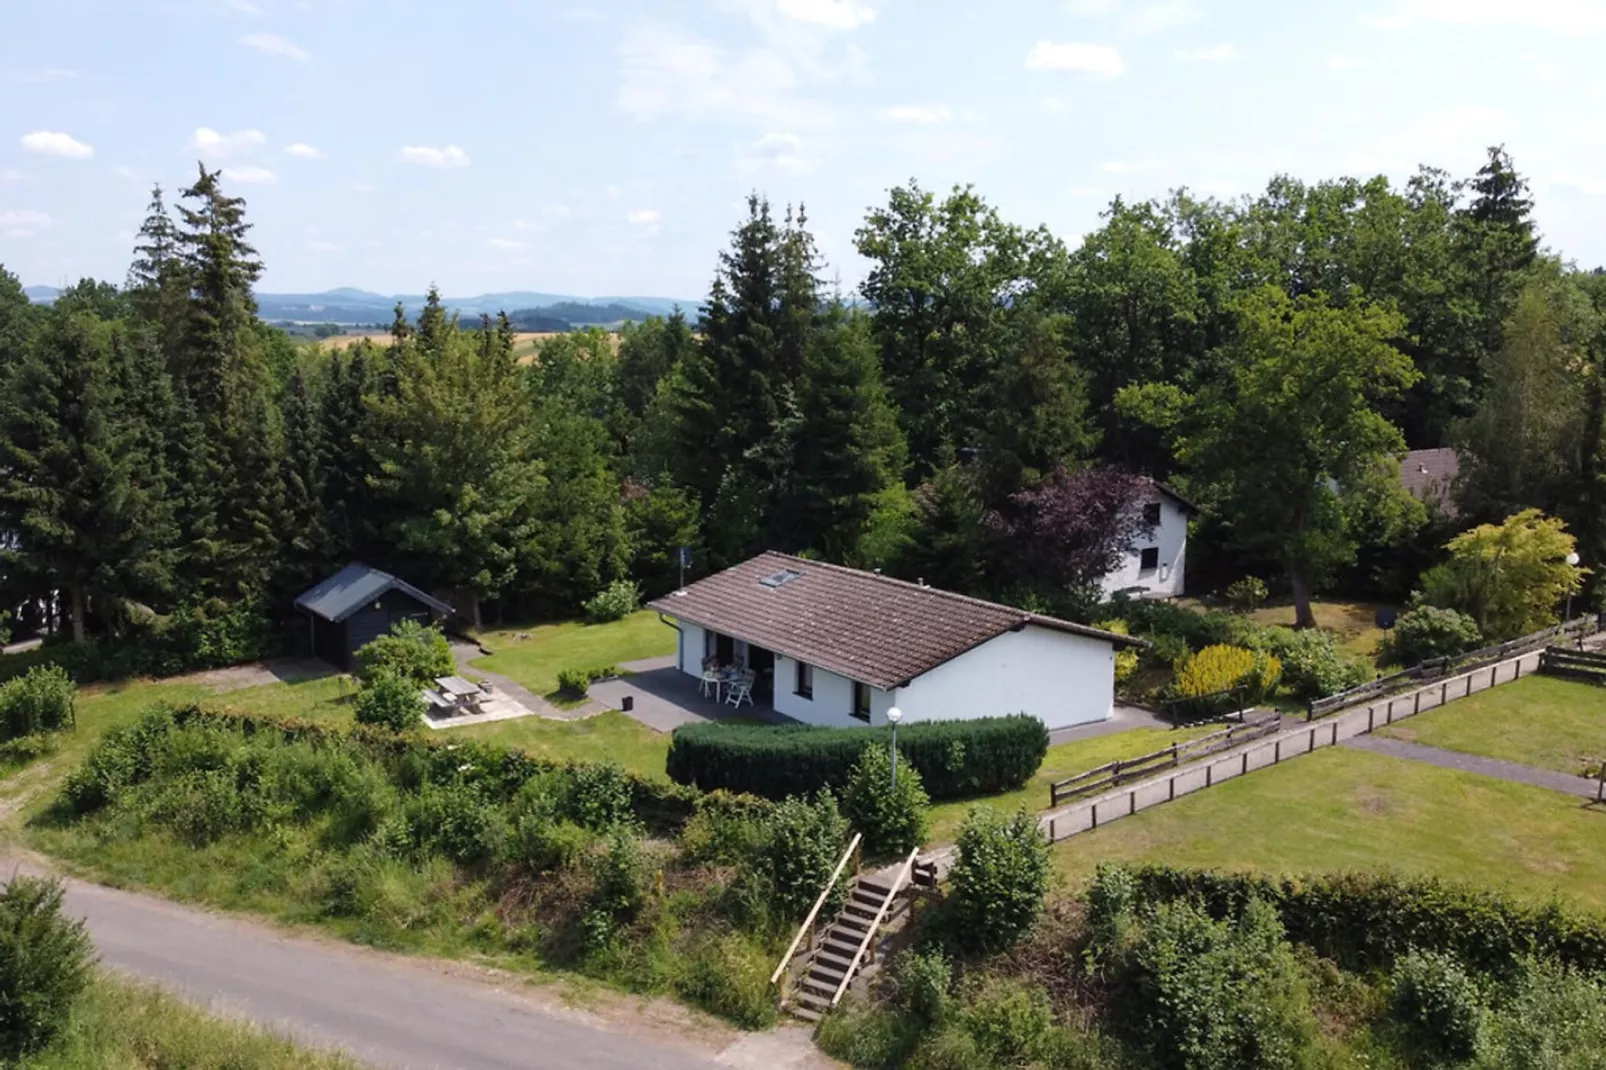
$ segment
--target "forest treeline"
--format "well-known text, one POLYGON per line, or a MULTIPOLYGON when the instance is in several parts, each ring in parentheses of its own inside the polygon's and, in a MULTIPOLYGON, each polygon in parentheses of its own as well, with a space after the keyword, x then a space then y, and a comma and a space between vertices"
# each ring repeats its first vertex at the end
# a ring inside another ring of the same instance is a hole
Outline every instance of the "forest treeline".
POLYGON ((435 294, 413 323, 399 309, 388 345, 363 341, 336 352, 298 345, 258 319, 251 289, 263 268, 249 242, 245 206, 204 169, 171 207, 157 189, 124 286, 85 280, 47 307, 30 305, 15 278, 0 269, 0 530, 6 531, 4 597, 13 607, 59 596, 74 634, 121 633, 180 608, 249 602, 273 611, 341 564, 360 559, 456 597, 467 615, 566 615, 610 581, 633 578, 651 595, 674 586, 677 547, 692 546, 694 576, 767 548, 806 553, 1054 612, 1087 613, 1090 586, 1142 532, 1130 506, 1147 476, 1172 482, 1200 506, 1189 574, 1205 585, 1253 573, 1302 597, 1322 588, 1401 598, 1450 532, 1533 505, 1566 519, 1589 566, 1606 553, 1606 281, 1541 246, 1526 185, 1502 149, 1491 149, 1486 166, 1466 181, 1426 168, 1399 189, 1386 180, 1271 181, 1262 195, 1224 203, 1179 192, 1151 203, 1114 202, 1080 246, 1006 220, 969 187, 938 195, 910 182, 867 213, 854 242, 871 267, 856 296, 831 292, 803 209, 776 212, 757 194, 718 260, 706 303, 695 313, 551 338, 530 364, 516 361, 511 321, 455 322, 435 294), (1404 449, 1448 445, 1464 452, 1455 522, 1403 494, 1396 473, 1404 449))

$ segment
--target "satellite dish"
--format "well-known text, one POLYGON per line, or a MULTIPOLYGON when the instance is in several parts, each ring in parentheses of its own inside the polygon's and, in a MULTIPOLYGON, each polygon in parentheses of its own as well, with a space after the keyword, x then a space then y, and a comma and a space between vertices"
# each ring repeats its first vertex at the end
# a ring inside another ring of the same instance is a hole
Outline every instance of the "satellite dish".
POLYGON ((1386 631, 1394 627, 1397 621, 1397 611, 1391 607, 1382 607, 1376 611, 1375 620, 1377 627, 1386 631))

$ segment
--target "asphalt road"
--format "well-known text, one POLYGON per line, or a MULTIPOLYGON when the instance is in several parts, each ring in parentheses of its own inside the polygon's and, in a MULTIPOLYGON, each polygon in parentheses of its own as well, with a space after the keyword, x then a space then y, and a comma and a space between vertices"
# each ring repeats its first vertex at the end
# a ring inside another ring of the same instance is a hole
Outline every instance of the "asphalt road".
POLYGON ((699 1070, 730 1065, 666 1026, 632 1022, 628 1028, 477 979, 453 976, 427 963, 281 933, 262 925, 83 882, 69 881, 66 902, 68 913, 85 919, 104 964, 157 983, 188 998, 318 1046, 341 1048, 367 1063, 399 1070, 502 1070, 509 1067, 560 1070, 617 1070, 649 1067, 667 1070, 699 1070))

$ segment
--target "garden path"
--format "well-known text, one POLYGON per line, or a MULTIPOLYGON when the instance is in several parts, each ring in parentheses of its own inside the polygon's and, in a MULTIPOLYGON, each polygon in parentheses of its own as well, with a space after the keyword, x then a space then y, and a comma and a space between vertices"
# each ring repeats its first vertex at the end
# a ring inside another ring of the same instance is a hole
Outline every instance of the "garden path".
POLYGON ((1401 740, 1372 735, 1342 740, 1344 746, 1461 771, 1474 773, 1516 783, 1544 788, 1590 799, 1596 799, 1601 789, 1600 781, 1508 761, 1473 755, 1401 740))

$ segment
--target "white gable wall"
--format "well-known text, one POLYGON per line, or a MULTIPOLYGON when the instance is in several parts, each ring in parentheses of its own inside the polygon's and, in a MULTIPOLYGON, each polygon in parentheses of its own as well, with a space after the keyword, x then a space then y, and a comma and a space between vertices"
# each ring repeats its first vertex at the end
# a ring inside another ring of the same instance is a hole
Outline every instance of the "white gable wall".
MULTIPOLYGON (((1114 699, 1114 647, 1109 642, 1030 625, 1019 631, 1007 632, 931 670, 893 693, 893 701, 903 710, 905 722, 972 719, 1024 712, 1036 717, 1051 729, 1105 720, 1111 715, 1114 699)), ((885 724, 884 711, 873 723, 885 724)))
POLYGON ((1160 522, 1151 538, 1140 537, 1135 547, 1119 568, 1102 578, 1101 587, 1107 599, 1123 589, 1142 588, 1141 597, 1164 598, 1176 597, 1184 594, 1184 572, 1187 536, 1187 513, 1173 498, 1157 493, 1146 501, 1160 503, 1160 522), (1141 568, 1141 550, 1149 547, 1158 547, 1158 566, 1150 571, 1141 568))

